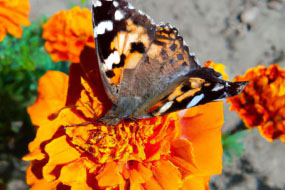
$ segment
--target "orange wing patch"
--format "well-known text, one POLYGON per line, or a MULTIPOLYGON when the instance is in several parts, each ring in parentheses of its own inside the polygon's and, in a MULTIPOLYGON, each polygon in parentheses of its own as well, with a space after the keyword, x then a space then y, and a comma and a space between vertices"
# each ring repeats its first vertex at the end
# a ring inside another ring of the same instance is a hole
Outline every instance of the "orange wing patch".
POLYGON ((120 81, 123 76, 123 69, 133 69, 137 67, 143 57, 145 51, 149 48, 151 41, 148 34, 146 29, 142 26, 134 24, 132 20, 129 19, 125 21, 127 25, 126 27, 126 31, 120 31, 112 41, 111 44, 111 50, 119 52, 120 58, 120 63, 114 63, 111 70, 107 68, 106 72, 112 72, 110 76, 110 83, 113 84, 118 85, 120 81))

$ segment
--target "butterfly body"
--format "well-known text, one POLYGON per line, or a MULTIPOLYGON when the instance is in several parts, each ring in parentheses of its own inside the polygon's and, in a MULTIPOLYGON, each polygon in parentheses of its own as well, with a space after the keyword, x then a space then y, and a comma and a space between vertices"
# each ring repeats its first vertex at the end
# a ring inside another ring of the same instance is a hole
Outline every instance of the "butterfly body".
POLYGON ((220 74, 209 68, 202 68, 199 64, 194 54, 190 52, 189 48, 178 33, 177 29, 169 24, 164 24, 156 25, 150 17, 140 11, 133 8, 130 4, 123 0, 93 0, 92 13, 93 11, 93 18, 94 34, 100 72, 106 93, 114 105, 100 120, 110 125, 116 125, 121 119, 126 118, 136 119, 157 116, 213 101, 237 94, 242 90, 244 83, 232 83, 222 80, 220 74))

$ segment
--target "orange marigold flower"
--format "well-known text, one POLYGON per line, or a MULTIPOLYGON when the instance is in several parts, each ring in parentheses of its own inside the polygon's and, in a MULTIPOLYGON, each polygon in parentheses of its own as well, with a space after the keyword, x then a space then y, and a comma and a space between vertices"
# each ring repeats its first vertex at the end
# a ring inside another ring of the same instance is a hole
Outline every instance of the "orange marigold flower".
POLYGON ((30 11, 30 7, 29 0, 0 0, 0 42, 3 41, 3 40, 7 33, 11 34, 17 38, 21 38, 22 34, 22 30, 21 25, 24 26, 28 26, 30 25, 30 21, 28 19, 28 12, 30 11))
POLYGON ((263 66, 259 66, 248 70, 243 76, 237 76, 234 81, 249 81, 249 83, 242 92, 238 95, 234 97, 228 98, 228 102, 232 104, 229 110, 234 110, 238 112, 238 113, 245 123, 247 127, 251 128, 258 127, 261 134, 264 137, 269 141, 279 138, 281 141, 285 142, 285 70, 281 68, 277 65, 272 65, 267 68, 263 66))
POLYGON ((92 18, 92 14, 89 10, 85 8, 81 10, 81 7, 76 6, 70 10, 66 11, 61 11, 57 13, 47 21, 47 23, 43 25, 44 30, 43 33, 43 37, 46 41, 44 46, 54 62, 61 61, 65 61, 69 60, 73 63, 78 63, 80 54, 83 49, 85 45, 92 47, 95 47, 94 43, 95 44, 93 36, 92 18))
POLYGON ((38 91, 39 95, 36 103, 27 109, 34 125, 38 126, 36 138, 29 145, 30 153, 23 159, 32 162, 27 170, 27 181, 32 190, 43 189, 53 189, 92 190, 96 189, 117 190, 129 189, 134 190, 144 189, 149 190, 186 190, 190 189, 201 190, 209 190, 208 183, 211 175, 220 174, 222 167, 222 157, 221 128, 223 124, 223 102, 215 102, 159 117, 129 121, 123 120, 115 127, 107 126, 97 120, 106 110, 110 105, 104 93, 103 86, 98 75, 98 69, 94 63, 95 50, 88 48, 82 52, 80 64, 72 64, 69 76, 56 71, 50 71, 40 79, 38 91))

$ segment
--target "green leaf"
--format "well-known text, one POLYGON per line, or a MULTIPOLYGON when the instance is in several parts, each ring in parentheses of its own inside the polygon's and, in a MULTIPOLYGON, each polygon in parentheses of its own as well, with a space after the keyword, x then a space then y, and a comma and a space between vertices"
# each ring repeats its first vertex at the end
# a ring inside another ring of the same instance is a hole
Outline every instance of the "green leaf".
POLYGON ((227 163, 231 163, 233 160, 234 156, 239 157, 240 157, 245 150, 243 142, 242 142, 245 137, 247 136, 248 132, 248 130, 241 130, 243 131, 238 131, 233 134, 227 134, 223 135, 222 140, 223 147, 224 151, 224 155, 226 162, 227 163))

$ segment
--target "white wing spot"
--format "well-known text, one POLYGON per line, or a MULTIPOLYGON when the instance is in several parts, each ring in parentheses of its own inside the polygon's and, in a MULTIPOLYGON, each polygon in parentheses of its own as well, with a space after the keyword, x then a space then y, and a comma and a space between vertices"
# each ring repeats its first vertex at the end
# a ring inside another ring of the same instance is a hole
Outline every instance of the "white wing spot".
POLYGON ((112 31, 113 29, 113 22, 109 20, 110 21, 106 20, 108 21, 104 21, 100 22, 97 26, 95 26, 94 35, 96 38, 98 34, 99 35, 103 34, 107 31, 112 31))
POLYGON ((172 101, 170 101, 168 102, 160 108, 159 113, 163 113, 167 111, 172 105, 174 102, 172 101))
POLYGON ((200 94, 200 95, 194 97, 191 101, 187 106, 187 108, 190 108, 198 104, 205 96, 204 94, 200 94))
POLYGON ((118 7, 119 5, 120 4, 116 1, 113 2, 114 7, 118 7))
POLYGON ((124 18, 124 13, 120 10, 116 10, 115 14, 114 17, 115 15, 115 20, 119 21, 120 20, 124 18))
POLYGON ((93 5, 95 8, 98 7, 102 6, 102 2, 99 0, 93 0, 93 5))
POLYGON ((115 51, 109 55, 107 59, 103 60, 105 61, 105 63, 107 70, 111 70, 113 66, 113 64, 117 64, 120 63, 120 55, 118 51, 115 51))
POLYGON ((213 87, 212 91, 218 91, 224 88, 224 85, 218 84, 216 84, 214 88, 213 87))

